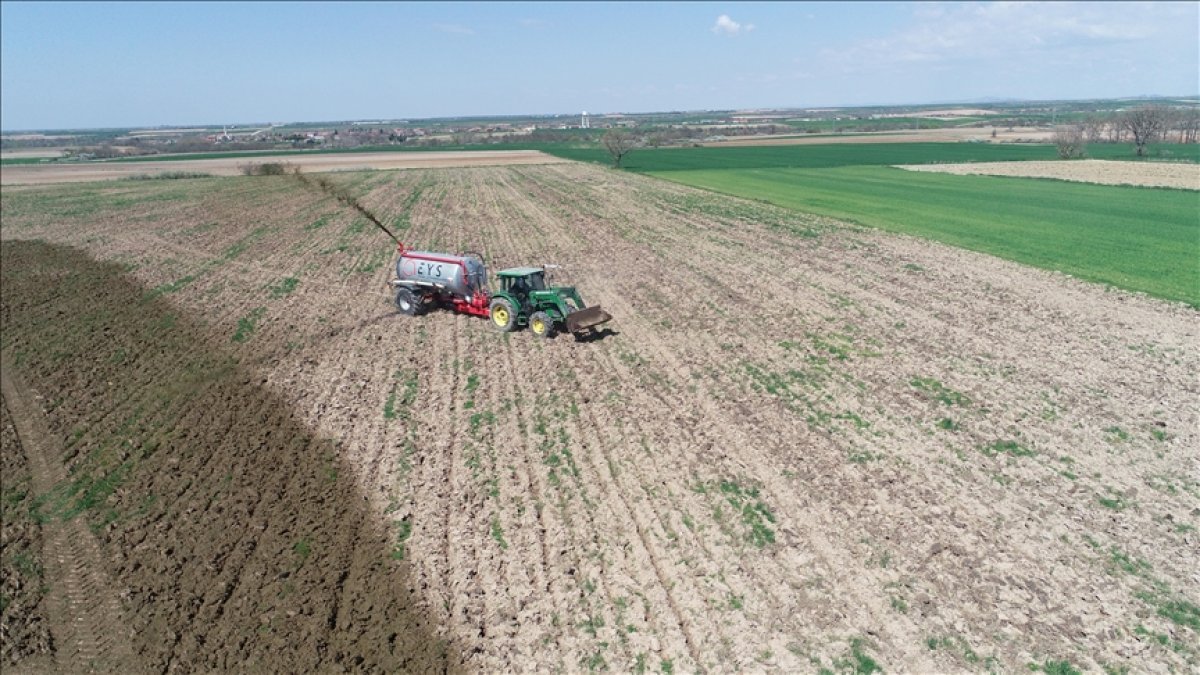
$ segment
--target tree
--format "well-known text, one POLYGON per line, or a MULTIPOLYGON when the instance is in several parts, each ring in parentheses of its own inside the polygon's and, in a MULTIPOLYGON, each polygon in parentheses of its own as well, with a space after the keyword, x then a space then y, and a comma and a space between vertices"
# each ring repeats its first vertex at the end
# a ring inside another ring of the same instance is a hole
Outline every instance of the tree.
POLYGON ((1135 143, 1137 156, 1144 156, 1145 146, 1157 138, 1165 131, 1168 114, 1167 109, 1160 106, 1143 106, 1126 112, 1121 118, 1119 122, 1120 127, 1130 133, 1135 143))
POLYGON ((1097 143, 1102 141, 1103 137, 1103 133, 1107 123, 1106 120, 1097 115, 1092 114, 1086 116, 1082 123, 1083 132, 1085 140, 1089 143, 1097 143))
POLYGON ((624 129, 612 128, 605 132, 602 138, 602 143, 612 158, 614 163, 614 168, 620 168, 622 159, 632 150, 638 145, 638 138, 624 129))
POLYGON ((1196 143, 1198 135, 1200 131, 1200 110, 1193 108, 1182 114, 1182 118, 1180 122, 1181 136, 1181 143, 1196 143))
POLYGON ((1081 158, 1085 156, 1086 139, 1083 125, 1063 125, 1057 127, 1053 135, 1053 140, 1056 146, 1060 158, 1065 159, 1081 158))

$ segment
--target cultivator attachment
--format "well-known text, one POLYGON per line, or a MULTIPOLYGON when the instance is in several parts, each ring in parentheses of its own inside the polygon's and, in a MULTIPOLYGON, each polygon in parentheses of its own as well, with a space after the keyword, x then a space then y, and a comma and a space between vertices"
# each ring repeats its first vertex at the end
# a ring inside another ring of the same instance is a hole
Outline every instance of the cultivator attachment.
POLYGON ((568 331, 572 333, 578 333, 587 330, 594 330, 594 328, 611 320, 612 316, 598 306, 592 306, 572 312, 566 316, 564 322, 568 331))

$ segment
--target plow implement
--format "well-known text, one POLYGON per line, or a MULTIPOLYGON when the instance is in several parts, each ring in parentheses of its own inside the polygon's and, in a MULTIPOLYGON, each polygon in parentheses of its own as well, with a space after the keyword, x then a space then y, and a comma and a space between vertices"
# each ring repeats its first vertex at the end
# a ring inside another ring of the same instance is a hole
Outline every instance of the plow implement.
POLYGON ((565 326, 568 332, 577 333, 588 330, 594 330, 596 326, 606 323, 612 319, 611 315, 598 306, 593 306, 577 310, 567 315, 564 321, 565 326))

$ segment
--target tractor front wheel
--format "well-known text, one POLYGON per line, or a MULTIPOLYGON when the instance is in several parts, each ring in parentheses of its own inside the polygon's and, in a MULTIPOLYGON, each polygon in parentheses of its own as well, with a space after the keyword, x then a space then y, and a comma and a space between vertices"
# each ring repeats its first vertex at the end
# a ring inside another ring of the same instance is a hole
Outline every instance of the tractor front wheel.
POLYGON ((553 337, 554 333, 554 323, 547 313, 539 310, 531 315, 529 321, 529 327, 532 333, 538 337, 547 338, 553 337))
POLYGON ((494 326, 499 330, 503 332, 510 332, 515 329, 517 321, 517 316, 510 302, 504 298, 496 298, 490 303, 489 314, 494 326))
POLYGON ((421 299, 413 294, 412 291, 406 288, 402 288, 397 291, 396 300, 396 305, 400 312, 407 315, 414 316, 420 312, 421 306, 421 299))

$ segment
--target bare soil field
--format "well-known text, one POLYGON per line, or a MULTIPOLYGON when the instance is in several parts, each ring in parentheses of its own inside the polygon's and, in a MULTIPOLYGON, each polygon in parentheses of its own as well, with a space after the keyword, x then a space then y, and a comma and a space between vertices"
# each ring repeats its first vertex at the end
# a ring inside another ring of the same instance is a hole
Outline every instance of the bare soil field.
POLYGON ((14 158, 53 158, 63 156, 66 147, 41 147, 37 148, 26 148, 18 149, 0 150, 0 158, 7 159, 14 158))
POLYGON ((283 161, 304 171, 356 171, 372 169, 396 169, 561 163, 568 161, 534 150, 446 151, 342 153, 314 155, 288 155, 252 157, 229 157, 214 159, 35 165, 13 165, 0 167, 0 185, 46 184, 108 180, 171 172, 203 173, 218 176, 240 175, 246 164, 283 161))
POLYGON ((1200 190, 1200 165, 1187 163, 1163 163, 1098 160, 1078 160, 1069 162, 1055 161, 989 162, 957 164, 897 165, 901 169, 965 175, 982 175, 1051 178, 1062 180, 1113 185, 1129 185, 1167 187, 1200 190))
MULTIPOLYGON (((486 320, 444 312, 399 316, 387 289, 393 245, 363 220, 286 176, 11 188, 2 193, 3 348, 65 452, 70 476, 125 476, 74 515, 91 524, 122 609, 131 618, 133 653, 149 669, 407 669, 676 671, 1012 671, 1069 664, 1084 670, 1189 671, 1197 668, 1200 585, 1195 563, 1200 521, 1200 321, 1193 310, 965 251, 585 164, 348 173, 335 178, 419 249, 481 251, 492 269, 544 262, 615 316, 610 336, 591 342, 497 333, 486 320)), ((42 511, 65 520, 76 501, 48 499, 42 511)))
POLYGON ((961 128, 927 129, 898 132, 868 132, 833 135, 819 135, 811 137, 788 135, 781 137, 768 136, 742 139, 734 138, 722 141, 703 142, 699 145, 710 147, 730 147, 784 145, 809 145, 859 143, 892 143, 953 142, 973 141, 984 142, 1029 142, 1044 143, 1052 140, 1053 132, 1035 127, 996 128, 996 136, 992 137, 992 127, 965 127, 961 128))

